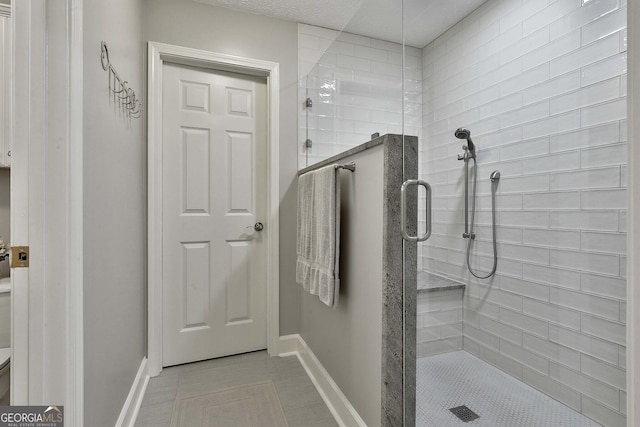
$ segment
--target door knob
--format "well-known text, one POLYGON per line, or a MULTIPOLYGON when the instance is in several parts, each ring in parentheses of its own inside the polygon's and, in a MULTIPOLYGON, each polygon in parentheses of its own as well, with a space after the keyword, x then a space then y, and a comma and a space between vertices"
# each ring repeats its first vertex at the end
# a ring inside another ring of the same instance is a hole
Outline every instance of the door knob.
POLYGON ((253 225, 254 226, 249 226, 245 228, 252 228, 256 231, 262 231, 264 227, 264 226, 261 222, 258 222, 253 225))

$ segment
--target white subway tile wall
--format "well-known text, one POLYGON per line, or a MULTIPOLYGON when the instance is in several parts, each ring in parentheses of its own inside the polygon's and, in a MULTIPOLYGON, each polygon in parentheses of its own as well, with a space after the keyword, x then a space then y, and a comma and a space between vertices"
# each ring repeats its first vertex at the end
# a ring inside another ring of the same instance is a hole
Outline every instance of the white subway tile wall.
MULTIPOLYGON (((402 45, 303 24, 298 24, 299 46, 299 133, 298 167, 303 168, 371 140, 371 134, 403 133, 403 50, 402 45), (311 108, 304 108, 304 101, 308 96, 314 104, 311 108), (311 148, 307 148, 305 142, 309 138, 312 142, 311 148)), ((422 137, 422 49, 406 47, 404 65, 404 134, 422 137)), ((448 107, 454 111, 446 114, 455 114, 455 108, 448 107)))
MULTIPOLYGON (((539 1, 490 0, 423 50, 423 100, 422 177, 433 186, 433 230, 431 239, 421 246, 421 268, 465 281, 463 333, 463 348, 606 426, 625 425, 626 205, 626 3, 618 0, 571 0, 539 1), (497 188, 498 274, 489 281, 470 280, 463 241, 464 177, 463 164, 456 159, 463 144, 452 135, 457 127, 468 127, 478 150, 478 194, 477 235, 470 262, 485 272, 492 266, 490 173, 497 168, 503 177, 497 188)), ((442 346, 432 350, 422 345, 418 354, 438 353, 442 346)), ((423 316, 423 329, 438 328, 423 316)), ((422 333, 427 342, 440 338, 422 333)))
POLYGON ((461 350, 463 338, 462 331, 463 310, 462 297, 463 292, 460 288, 456 290, 444 290, 432 292, 419 292, 417 300, 417 341, 416 356, 419 358, 452 351, 461 350))

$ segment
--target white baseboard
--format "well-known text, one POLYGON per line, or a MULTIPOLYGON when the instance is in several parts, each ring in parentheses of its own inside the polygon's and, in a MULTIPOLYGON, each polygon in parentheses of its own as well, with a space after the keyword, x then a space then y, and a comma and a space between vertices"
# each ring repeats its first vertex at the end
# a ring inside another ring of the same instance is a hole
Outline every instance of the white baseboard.
POLYGON ((340 427, 366 427, 366 424, 341 390, 299 334, 280 336, 279 348, 280 356, 289 356, 293 355, 297 356, 308 375, 340 427))
POLYGON ((281 357, 294 355, 298 353, 302 339, 299 334, 293 334, 279 337, 278 354, 281 357))
POLYGON ((114 427, 134 427, 135 422, 150 378, 147 367, 147 358, 145 357, 142 361, 119 417, 114 427))

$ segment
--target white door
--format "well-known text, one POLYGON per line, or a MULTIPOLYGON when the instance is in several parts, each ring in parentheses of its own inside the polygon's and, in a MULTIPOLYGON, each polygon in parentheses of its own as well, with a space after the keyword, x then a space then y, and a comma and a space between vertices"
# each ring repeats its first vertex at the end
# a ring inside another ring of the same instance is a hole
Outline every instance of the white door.
POLYGON ((163 365, 168 366, 266 348, 266 234, 253 227, 266 218, 267 167, 266 134, 266 79, 219 71, 202 69, 164 63, 163 69, 163 365))

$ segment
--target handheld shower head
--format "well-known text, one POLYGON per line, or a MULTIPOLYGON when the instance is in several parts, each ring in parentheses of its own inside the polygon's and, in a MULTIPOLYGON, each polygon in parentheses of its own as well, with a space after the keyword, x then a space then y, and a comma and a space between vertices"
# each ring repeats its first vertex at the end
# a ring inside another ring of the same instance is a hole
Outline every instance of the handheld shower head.
POLYGON ((459 139, 466 139, 468 148, 470 153, 471 157, 475 157, 475 146, 471 139, 470 134, 470 130, 469 130, 465 128, 458 128, 454 133, 455 137, 459 139))
POLYGON ((455 132, 454 134, 456 138, 461 139, 468 139, 470 136, 470 132, 468 129, 464 128, 458 128, 455 132))

